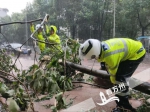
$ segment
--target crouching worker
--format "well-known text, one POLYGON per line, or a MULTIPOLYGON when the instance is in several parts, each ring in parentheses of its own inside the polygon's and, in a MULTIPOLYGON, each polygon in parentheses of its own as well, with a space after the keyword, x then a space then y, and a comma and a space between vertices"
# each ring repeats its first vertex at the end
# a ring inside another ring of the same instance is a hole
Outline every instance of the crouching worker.
POLYGON ((116 101, 116 103, 117 105, 118 106, 111 111, 116 112, 122 112, 122 108, 130 110, 133 112, 136 112, 136 109, 133 108, 129 102, 128 96, 129 94, 129 84, 127 80, 130 76, 131 77, 134 72, 137 68, 138 66, 143 60, 145 56, 146 52, 141 42, 140 41, 136 41, 128 38, 113 38, 102 42, 98 40, 94 39, 89 39, 84 42, 80 47, 79 50, 79 54, 80 58, 92 59, 90 58, 92 57, 96 57, 94 58, 98 60, 98 62, 102 62, 103 67, 102 65, 103 70, 105 68, 110 75, 110 79, 113 84, 118 84, 123 82, 125 84, 126 88, 125 90, 115 95, 116 96, 118 97, 120 101, 116 101), (117 107, 119 107, 121 108, 117 108, 117 107))

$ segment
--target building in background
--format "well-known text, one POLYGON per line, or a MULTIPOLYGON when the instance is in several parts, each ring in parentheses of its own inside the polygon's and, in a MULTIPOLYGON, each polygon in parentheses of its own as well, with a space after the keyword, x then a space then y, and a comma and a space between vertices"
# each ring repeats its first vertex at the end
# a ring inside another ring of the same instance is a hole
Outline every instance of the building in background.
POLYGON ((7 12, 10 11, 6 8, 0 8, 0 18, 3 17, 7 16, 7 12))

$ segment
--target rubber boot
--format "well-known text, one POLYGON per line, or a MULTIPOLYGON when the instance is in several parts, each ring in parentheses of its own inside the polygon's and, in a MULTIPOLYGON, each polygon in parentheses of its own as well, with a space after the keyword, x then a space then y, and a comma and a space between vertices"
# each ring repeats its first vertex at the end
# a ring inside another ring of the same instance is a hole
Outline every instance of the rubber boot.
MULTIPOLYGON (((129 102, 128 97, 129 96, 124 96, 114 95, 118 97, 120 101, 118 101, 120 102, 116 101, 117 106, 116 109, 117 107, 127 109, 131 111, 132 112, 136 112, 136 109, 133 108, 129 102)), ((126 111, 121 111, 121 109, 117 112, 121 112, 119 111, 124 112, 126 111)), ((118 111, 113 111, 116 112, 118 111)))
POLYGON ((129 96, 126 96, 122 97, 122 107, 126 109, 133 111, 131 112, 136 112, 136 109, 133 108, 129 102, 128 97, 129 96))

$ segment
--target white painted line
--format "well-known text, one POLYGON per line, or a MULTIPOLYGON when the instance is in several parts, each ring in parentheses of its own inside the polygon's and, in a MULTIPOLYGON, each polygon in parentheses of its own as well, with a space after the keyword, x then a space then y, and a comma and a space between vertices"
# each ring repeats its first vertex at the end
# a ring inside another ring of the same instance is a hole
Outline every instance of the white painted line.
POLYGON ((147 69, 139 73, 137 73, 137 74, 132 76, 132 77, 144 82, 148 81, 149 79, 150 81, 150 68, 147 69))
POLYGON ((86 100, 81 102, 66 109, 61 111, 62 112, 81 112, 88 111, 96 107, 96 106, 92 98, 90 98, 86 100))
POLYGON ((147 69, 141 72, 136 74, 137 75, 134 75, 130 78, 129 78, 128 82, 129 80, 129 85, 132 89, 133 88, 143 83, 148 81, 149 79, 150 81, 150 68, 147 69))

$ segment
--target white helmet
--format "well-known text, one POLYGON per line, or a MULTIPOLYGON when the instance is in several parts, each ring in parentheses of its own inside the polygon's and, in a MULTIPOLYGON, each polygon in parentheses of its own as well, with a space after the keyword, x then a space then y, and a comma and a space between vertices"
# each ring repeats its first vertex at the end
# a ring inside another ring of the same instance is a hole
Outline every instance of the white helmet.
POLYGON ((97 59, 98 59, 101 52, 101 42, 99 40, 95 39, 90 39, 86 40, 83 44, 80 45, 79 52, 79 57, 82 59, 86 58, 87 59, 92 59, 93 57, 97 59))
POLYGON ((42 28, 44 27, 40 25, 42 24, 37 24, 36 26, 36 30, 40 28, 44 29, 42 28))

